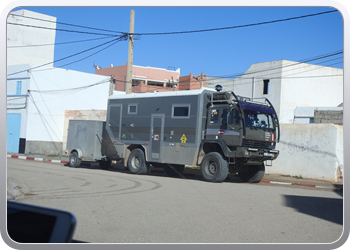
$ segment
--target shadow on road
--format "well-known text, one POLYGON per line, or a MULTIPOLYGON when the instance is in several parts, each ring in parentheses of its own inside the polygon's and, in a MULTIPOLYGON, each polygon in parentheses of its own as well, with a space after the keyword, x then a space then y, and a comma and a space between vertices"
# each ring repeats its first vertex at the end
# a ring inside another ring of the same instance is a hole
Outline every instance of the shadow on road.
MULTIPOLYGON (((309 180, 305 179, 299 180, 291 179, 291 177, 289 179, 284 176, 273 175, 275 176, 271 177, 271 175, 267 175, 265 179, 269 181, 282 182, 293 182, 293 185, 283 185, 284 187, 303 188, 315 188, 315 186, 323 186, 323 190, 333 191, 343 198, 343 185, 322 182, 309 180), (294 182, 296 183, 294 186, 294 182)), ((156 168, 152 166, 150 168, 150 172, 146 173, 146 175, 168 178, 175 178, 186 179, 191 180, 204 181, 201 175, 201 171, 199 169, 191 168, 185 168, 184 172, 180 176, 172 177, 167 176, 162 168, 156 168)), ((104 171, 110 171, 117 172, 134 175, 130 172, 128 168, 121 164, 112 164, 110 168, 104 171)), ((87 163, 83 162, 79 168, 83 168, 95 170, 101 170, 101 169, 98 163, 87 163)), ((224 182, 235 183, 246 183, 241 180, 238 175, 229 175, 224 182)), ((265 183, 261 183, 264 185, 274 185, 276 184, 265 183)), ((259 184, 253 183, 254 186, 259 184)), ((64 165, 68 167, 68 163, 64 165)))
POLYGON ((338 224, 343 225, 343 199, 314 197, 304 196, 284 195, 284 205, 295 209, 299 212, 322 219, 338 224))

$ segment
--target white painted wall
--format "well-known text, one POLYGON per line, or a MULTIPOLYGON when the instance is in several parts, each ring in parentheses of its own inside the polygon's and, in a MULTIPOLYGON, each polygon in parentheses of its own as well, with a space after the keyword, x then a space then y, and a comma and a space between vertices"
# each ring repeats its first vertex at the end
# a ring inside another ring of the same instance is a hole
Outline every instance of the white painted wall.
MULTIPOLYGON (((47 64, 54 61, 54 52, 55 34, 55 30, 44 29, 40 28, 27 27, 18 25, 7 24, 7 65, 29 64, 30 66, 47 64), (41 46, 21 47, 13 48, 13 46, 18 46, 39 45, 42 44, 52 44, 52 46, 41 46)), ((7 22, 24 25, 46 27, 56 29, 56 17, 54 17, 38 13, 22 9, 17 11, 11 12, 8 16, 7 22), (29 17, 51 21, 53 22, 48 22, 26 18, 29 17)), ((53 66, 51 63, 47 66, 53 66)))
POLYGON ((280 113, 281 83, 281 79, 280 79, 282 67, 282 61, 273 61, 269 62, 252 64, 250 68, 243 74, 241 78, 234 78, 234 90, 235 94, 255 99, 259 102, 259 98, 263 97, 268 98, 273 105, 275 109, 278 114, 280 113), (269 94, 263 94, 264 79, 270 79, 269 88, 269 94))
POLYGON ((276 160, 272 162, 272 166, 266 166, 266 173, 296 176, 301 176, 304 178, 310 178, 322 180, 335 181, 337 180, 337 170, 341 169, 342 173, 343 165, 343 126, 340 126, 332 124, 281 124, 281 137, 276 149, 280 151, 280 155, 276 160))
MULTIPOLYGON (((17 96, 17 81, 22 81, 21 95, 26 95, 30 85, 30 79, 24 79, 29 77, 29 72, 23 72, 7 78, 7 113, 21 114, 21 121, 20 138, 26 138, 26 130, 27 110, 26 108, 28 97, 22 96, 17 96)), ((30 68, 28 64, 24 65, 11 66, 7 68, 7 73, 10 74, 16 72, 22 71, 23 69, 30 68)))
POLYGON ((235 94, 250 97, 254 96, 254 98, 265 97, 269 99, 274 106, 281 123, 293 124, 295 107, 336 107, 343 102, 343 70, 335 68, 314 65, 283 60, 253 64, 242 77, 234 79, 234 90, 235 94), (263 93, 263 79, 270 79, 269 92, 266 96, 263 93), (254 85, 254 94, 253 90, 254 85))
POLYGON ((289 61, 283 61, 283 66, 285 67, 282 74, 281 103, 281 109, 279 118, 281 123, 292 123, 293 121, 294 111, 297 106, 308 107, 336 107, 343 102, 343 77, 335 75, 343 75, 343 70, 339 69, 308 64, 299 64, 289 67, 286 66, 296 63, 289 61))
POLYGON ((51 141, 62 142, 63 136, 65 110, 76 110, 107 109, 107 102, 109 90, 109 77, 57 68, 49 68, 49 70, 31 72, 30 92, 34 102, 29 98, 28 107, 27 132, 26 139, 33 141, 51 141), (90 87, 85 86, 96 84, 96 86, 90 87))

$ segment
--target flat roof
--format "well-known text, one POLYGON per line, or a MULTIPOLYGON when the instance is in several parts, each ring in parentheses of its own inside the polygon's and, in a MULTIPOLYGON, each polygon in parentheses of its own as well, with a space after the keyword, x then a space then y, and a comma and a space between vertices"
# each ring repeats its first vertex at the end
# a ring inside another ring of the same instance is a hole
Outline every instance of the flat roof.
POLYGON ((136 93, 126 94, 125 92, 121 92, 117 94, 114 94, 109 97, 109 99, 120 99, 139 98, 146 98, 155 97, 180 96, 184 96, 197 95, 203 93, 204 91, 215 92, 215 90, 213 89, 205 87, 197 90, 192 90, 172 91, 161 92, 141 93, 136 93))

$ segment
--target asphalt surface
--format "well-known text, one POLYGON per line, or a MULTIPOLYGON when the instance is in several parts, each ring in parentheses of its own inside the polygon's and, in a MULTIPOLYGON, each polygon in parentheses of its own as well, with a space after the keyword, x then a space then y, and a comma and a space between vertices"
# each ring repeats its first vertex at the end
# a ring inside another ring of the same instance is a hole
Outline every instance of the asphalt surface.
MULTIPOLYGON (((295 176, 282 175, 274 174, 265 174, 261 182, 270 185, 291 186, 295 188, 308 188, 321 189, 339 192, 343 192, 343 180, 335 182, 314 179, 306 178, 302 178, 295 176)), ((7 156, 9 158, 16 158, 22 160, 39 161, 48 162, 54 164, 63 164, 68 165, 69 157, 51 157, 40 155, 14 154, 8 153, 7 156)), ((21 190, 20 184, 15 182, 16 181, 8 177, 7 182, 7 200, 14 200, 22 195, 25 191, 21 190)), ((199 169, 189 168, 185 168, 182 178, 190 178, 201 179, 201 174, 199 169)), ((163 169, 153 168, 151 166, 151 174, 160 175, 164 175, 163 169)), ((112 167, 122 171, 129 172, 123 165, 113 163, 112 167)), ((234 176, 228 176, 227 181, 231 181, 237 183, 241 182, 239 178, 234 176)), ((97 163, 93 163, 83 162, 82 165, 90 165, 99 167, 97 163)))
MULTIPOLYGON (((78 168, 70 168, 64 163, 55 164, 41 158, 15 159, 7 157, 7 176, 10 184, 12 179, 18 181, 19 187, 14 180, 13 187, 14 191, 22 191, 22 197, 18 197, 18 202, 28 204, 68 211, 76 217, 77 225, 73 238, 80 241, 95 243, 330 243, 336 241, 343 233, 343 194, 330 189, 295 185, 297 181, 310 186, 312 182, 282 176, 270 179, 274 176, 267 175, 261 183, 255 184, 242 183, 238 177, 227 178, 223 183, 209 183, 202 180, 199 169, 186 169, 182 177, 168 178, 161 169, 151 169, 150 173, 139 175, 132 174, 121 165, 114 165, 107 170, 101 170, 98 164, 85 164, 78 168)), ((331 183, 315 182, 321 187, 334 187, 331 183)), ((54 162, 61 162, 59 158, 54 162)))

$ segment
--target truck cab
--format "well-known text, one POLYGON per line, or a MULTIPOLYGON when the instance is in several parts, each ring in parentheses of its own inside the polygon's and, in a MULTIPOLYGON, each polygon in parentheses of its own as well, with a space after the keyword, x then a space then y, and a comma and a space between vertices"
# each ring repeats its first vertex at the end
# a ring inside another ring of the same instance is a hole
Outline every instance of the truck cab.
MULTIPOLYGON (((264 175, 265 167, 265 162, 270 162, 278 157, 279 151, 275 149, 280 136, 278 118, 273 106, 267 98, 262 98, 263 100, 258 102, 245 97, 237 96, 232 92, 222 92, 220 86, 216 87, 217 92, 212 94, 208 106, 207 123, 202 146, 205 156, 212 152, 217 152, 228 165, 229 172, 232 174, 238 174, 243 181, 252 182, 259 182, 264 175)), ((215 178, 216 168, 211 165, 213 176, 208 175, 208 178, 215 178)), ((206 161, 203 160, 202 169, 205 170, 206 161)))

